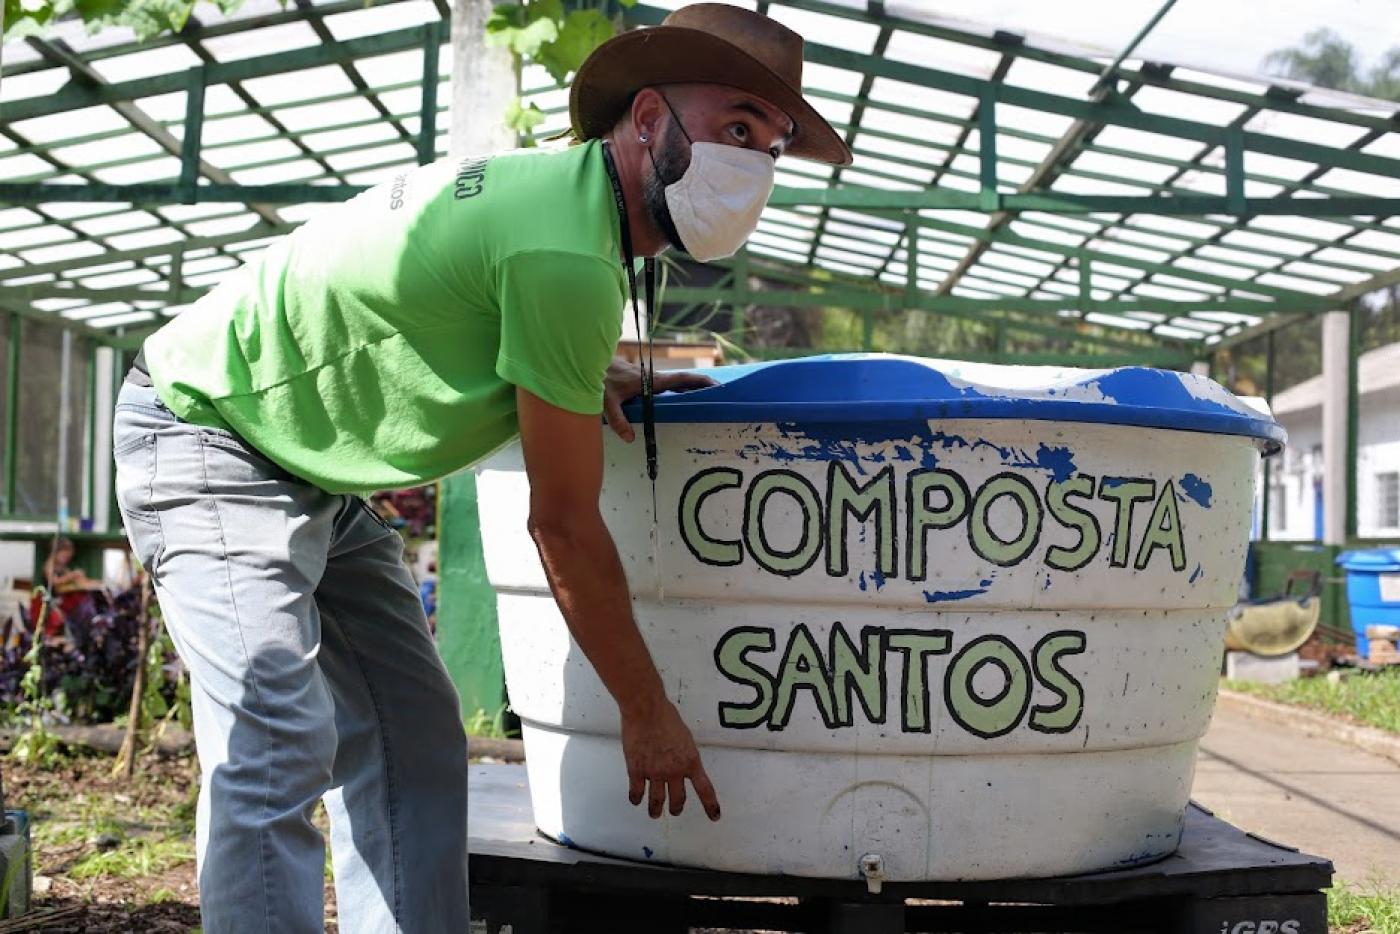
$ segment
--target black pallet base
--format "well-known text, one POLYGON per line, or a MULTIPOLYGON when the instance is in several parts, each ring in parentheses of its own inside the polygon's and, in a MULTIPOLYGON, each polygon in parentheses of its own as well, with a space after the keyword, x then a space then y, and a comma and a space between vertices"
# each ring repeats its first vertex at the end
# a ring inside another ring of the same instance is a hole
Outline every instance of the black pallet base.
POLYGON ((1158 932, 1174 934, 1326 934, 1326 898, 1322 890, 1331 885, 1332 863, 1245 833, 1194 804, 1188 811, 1182 846, 1176 855, 1151 866, 1071 877, 970 882, 887 883, 878 897, 870 894, 863 882, 738 874, 643 864, 569 849, 541 837, 534 828, 523 767, 490 765, 473 767, 471 779, 470 864, 474 915, 485 920, 491 934, 681 934, 696 929, 783 931, 810 934, 902 934, 944 932, 1158 932))

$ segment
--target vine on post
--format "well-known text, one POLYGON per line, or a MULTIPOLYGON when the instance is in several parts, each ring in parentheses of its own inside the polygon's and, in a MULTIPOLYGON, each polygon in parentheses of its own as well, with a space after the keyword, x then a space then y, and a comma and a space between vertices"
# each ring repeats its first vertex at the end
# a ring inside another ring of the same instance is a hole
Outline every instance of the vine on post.
POLYGON ((44 718, 54 705, 44 690, 44 671, 42 663, 45 624, 50 606, 50 595, 47 588, 40 586, 41 598, 40 609, 33 642, 23 661, 27 668, 20 682, 20 699, 15 709, 15 721, 21 730, 14 740, 10 753, 15 760, 23 764, 49 768, 62 758, 62 748, 59 740, 48 728, 44 718))
MULTIPOLYGON (((510 50, 518 68, 525 64, 536 64, 545 68, 558 85, 562 88, 592 51, 616 34, 621 25, 620 16, 610 17, 606 11, 614 4, 608 0, 590 6, 575 4, 575 9, 566 11, 563 0, 523 0, 519 3, 502 3, 496 6, 486 25, 488 44, 505 47, 510 50)), ((518 96, 509 106, 504 117, 506 124, 522 138, 526 146, 533 146, 533 131, 547 116, 533 103, 527 105, 518 96)), ((623 7, 632 7, 637 0, 616 0, 623 7)))
MULTIPOLYGON (((138 41, 144 41, 166 32, 179 32, 185 26, 196 0, 3 0, 3 33, 6 40, 43 34, 50 24, 74 15, 82 19, 92 32, 111 26, 127 26, 133 30, 138 41)), ((223 14, 230 14, 241 5, 242 0, 211 0, 223 14)))

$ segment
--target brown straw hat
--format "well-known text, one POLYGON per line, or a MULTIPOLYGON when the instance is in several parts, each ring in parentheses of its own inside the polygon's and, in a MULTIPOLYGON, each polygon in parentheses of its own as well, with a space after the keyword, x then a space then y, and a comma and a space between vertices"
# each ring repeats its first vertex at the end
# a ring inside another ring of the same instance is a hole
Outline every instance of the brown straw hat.
POLYGON ((720 3, 697 3, 672 12, 660 26, 632 30, 618 35, 597 48, 581 66, 570 89, 570 109, 573 131, 580 140, 600 137, 612 129, 635 93, 646 87, 678 83, 711 83, 735 87, 763 98, 787 114, 796 126, 787 154, 832 164, 849 165, 853 158, 844 141, 802 96, 803 39, 800 35, 762 14, 720 3))

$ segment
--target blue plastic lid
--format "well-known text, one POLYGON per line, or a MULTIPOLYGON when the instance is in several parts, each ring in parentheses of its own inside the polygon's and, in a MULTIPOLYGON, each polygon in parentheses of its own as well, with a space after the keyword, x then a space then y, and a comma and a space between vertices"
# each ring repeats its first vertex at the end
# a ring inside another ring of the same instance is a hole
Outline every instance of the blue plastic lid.
POLYGON ((1371 549, 1348 551, 1339 555, 1336 560, 1337 564, 1347 570, 1365 571, 1375 573, 1400 571, 1400 548, 1377 548, 1371 549))
MULTIPOLYGON (((1098 370, 1034 366, 1007 366, 873 354, 819 356, 703 370, 719 382, 718 386, 692 392, 663 394, 656 399, 656 421, 669 423, 856 422, 946 419, 1021 419, 1114 424, 1238 435, 1260 439, 1266 454, 1276 453, 1287 438, 1284 429, 1264 412, 1254 409, 1213 381, 1193 374, 1139 367, 1098 370)), ((635 399, 625 409, 630 419, 640 420, 640 403, 635 399)))

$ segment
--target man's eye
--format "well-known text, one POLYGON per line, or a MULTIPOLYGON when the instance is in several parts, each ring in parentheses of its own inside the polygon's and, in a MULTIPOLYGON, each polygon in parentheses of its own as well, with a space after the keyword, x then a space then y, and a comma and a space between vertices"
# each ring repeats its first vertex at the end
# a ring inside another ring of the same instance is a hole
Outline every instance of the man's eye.
POLYGON ((747 143, 749 136, 749 131, 747 125, 740 123, 732 124, 730 128, 731 133, 738 142, 743 143, 747 143))

